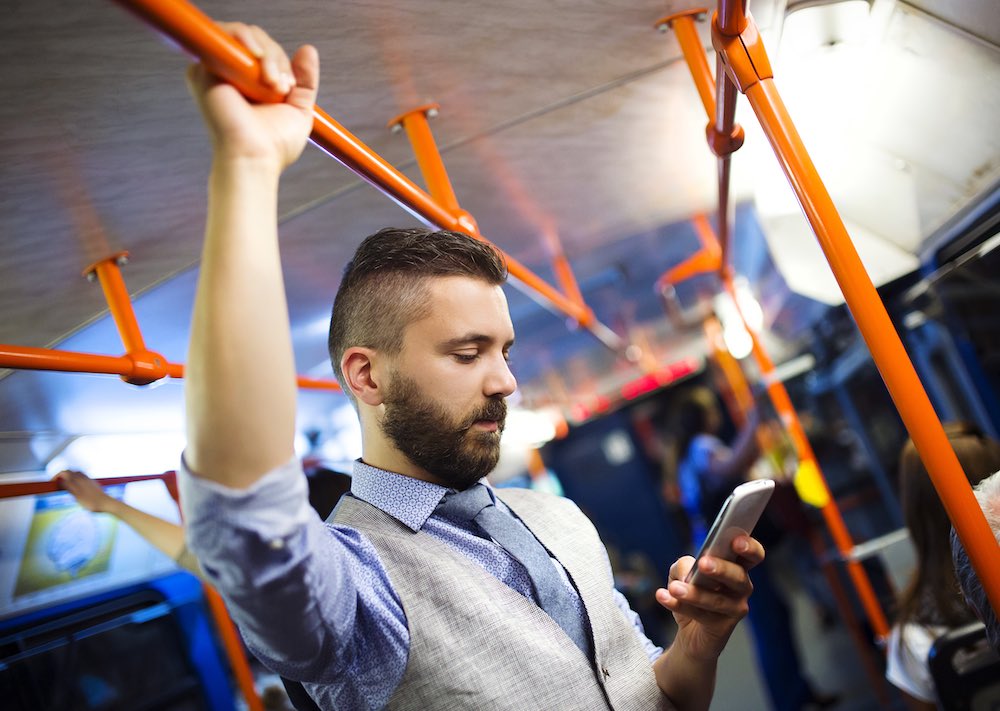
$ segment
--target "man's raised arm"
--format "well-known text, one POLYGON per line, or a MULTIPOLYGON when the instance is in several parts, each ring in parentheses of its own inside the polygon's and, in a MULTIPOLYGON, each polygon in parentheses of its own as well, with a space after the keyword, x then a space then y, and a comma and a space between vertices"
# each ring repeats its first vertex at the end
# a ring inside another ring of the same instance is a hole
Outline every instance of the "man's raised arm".
POLYGON ((213 147, 205 241, 195 303, 186 377, 187 439, 186 464, 194 473, 233 488, 246 488, 270 470, 288 461, 293 454, 296 395, 295 371, 277 238, 277 193, 280 173, 300 155, 310 130, 319 74, 318 55, 313 47, 301 46, 290 62, 279 46, 257 27, 231 23, 224 27, 262 61, 264 81, 287 95, 284 103, 264 105, 249 104, 234 87, 216 80, 200 65, 192 66, 187 79, 208 127, 213 147))

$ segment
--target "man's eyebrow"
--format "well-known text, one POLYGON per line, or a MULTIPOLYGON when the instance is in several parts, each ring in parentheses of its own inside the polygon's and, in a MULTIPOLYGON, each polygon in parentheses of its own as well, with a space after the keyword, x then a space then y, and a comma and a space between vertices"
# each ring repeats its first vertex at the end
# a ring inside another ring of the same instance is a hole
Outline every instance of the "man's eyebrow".
MULTIPOLYGON (((489 345, 497 341, 494 337, 483 334, 475 333, 468 333, 461 336, 446 340, 441 343, 442 349, 447 349, 470 345, 489 345)), ((503 347, 508 348, 512 347, 514 343, 513 337, 505 343, 503 347)))

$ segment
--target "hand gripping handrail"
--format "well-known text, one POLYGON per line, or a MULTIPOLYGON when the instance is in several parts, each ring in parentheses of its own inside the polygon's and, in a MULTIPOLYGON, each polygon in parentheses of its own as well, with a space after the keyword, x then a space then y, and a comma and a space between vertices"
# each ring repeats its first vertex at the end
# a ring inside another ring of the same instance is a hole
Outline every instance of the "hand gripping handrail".
MULTIPOLYGON (((262 82, 260 63, 237 41, 224 32, 204 13, 186 0, 115 0, 167 36, 205 64, 211 71, 233 85, 249 98, 259 102, 276 103, 283 100, 283 96, 262 82)), ((348 131, 317 105, 313 110, 312 142, 426 224, 441 229, 465 232, 478 239, 486 241, 469 215, 461 210, 453 211, 423 190, 348 131)), ((613 330, 597 321, 592 311, 561 293, 512 257, 505 254, 513 283, 521 286, 526 293, 547 308, 570 317, 614 351, 622 351, 625 343, 613 330)))

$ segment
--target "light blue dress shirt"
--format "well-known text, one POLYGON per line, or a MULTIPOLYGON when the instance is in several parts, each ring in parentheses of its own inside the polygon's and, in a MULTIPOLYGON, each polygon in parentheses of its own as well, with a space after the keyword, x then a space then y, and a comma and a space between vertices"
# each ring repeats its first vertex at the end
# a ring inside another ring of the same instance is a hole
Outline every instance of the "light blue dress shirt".
MULTIPOLYGON (((298 459, 270 472, 246 490, 231 489, 193 475, 182 463, 179 481, 189 547, 199 559, 206 574, 221 593, 249 648, 273 671, 290 679, 304 680, 322 709, 382 709, 403 678, 409 650, 409 636, 402 605, 374 548, 362 533, 350 527, 323 523, 308 503, 306 479, 298 459)), ((526 570, 497 544, 467 528, 433 515, 447 488, 359 463, 355 463, 350 494, 379 508, 413 530, 423 530, 455 548, 520 594, 535 599, 526 570)), ((663 652, 645 636, 638 617, 621 594, 611 589, 615 601, 635 629, 652 662, 663 652)), ((552 560, 584 617, 585 611, 561 564, 552 560)), ((508 507, 494 497, 496 506, 509 513, 508 507)))

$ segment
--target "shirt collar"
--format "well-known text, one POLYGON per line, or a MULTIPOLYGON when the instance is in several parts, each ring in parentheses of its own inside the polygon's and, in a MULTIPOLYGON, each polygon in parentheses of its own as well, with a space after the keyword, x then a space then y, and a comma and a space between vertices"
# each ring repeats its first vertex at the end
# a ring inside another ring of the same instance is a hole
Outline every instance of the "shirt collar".
MULTIPOLYGON (((419 531, 434 511, 446 493, 453 490, 446 487, 404 475, 384 470, 369 465, 360 460, 354 462, 351 493, 355 496, 378 508, 399 521, 415 532, 419 531)), ((491 498, 496 499, 485 478, 480 481, 490 490, 491 498)))

